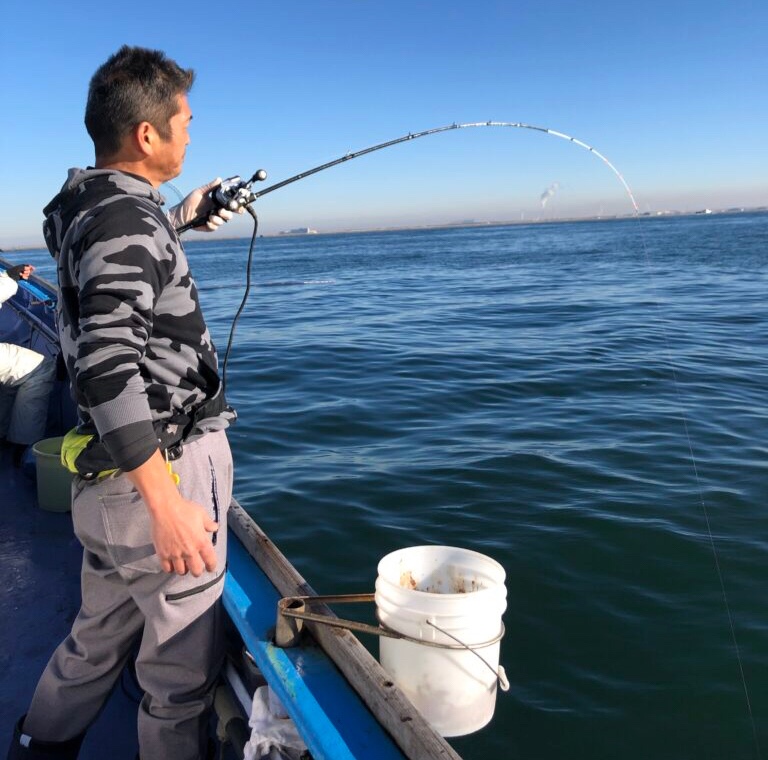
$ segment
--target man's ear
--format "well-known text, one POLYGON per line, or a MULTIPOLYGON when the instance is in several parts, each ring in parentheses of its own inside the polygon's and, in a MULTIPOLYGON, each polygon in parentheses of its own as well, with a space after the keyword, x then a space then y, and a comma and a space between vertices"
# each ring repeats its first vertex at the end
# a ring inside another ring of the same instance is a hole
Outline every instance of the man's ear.
POLYGON ((135 147, 144 155, 152 155, 159 136, 152 124, 147 121, 142 121, 132 129, 132 137, 135 147))

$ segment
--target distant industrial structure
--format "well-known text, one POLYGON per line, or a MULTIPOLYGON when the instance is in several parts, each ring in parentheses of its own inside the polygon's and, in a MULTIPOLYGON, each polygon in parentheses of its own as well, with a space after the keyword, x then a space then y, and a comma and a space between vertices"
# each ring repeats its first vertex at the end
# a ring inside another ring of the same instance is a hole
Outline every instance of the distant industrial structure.
POLYGON ((307 227, 301 227, 285 231, 282 231, 278 234, 285 235, 299 235, 314 234, 318 234, 318 230, 307 227))

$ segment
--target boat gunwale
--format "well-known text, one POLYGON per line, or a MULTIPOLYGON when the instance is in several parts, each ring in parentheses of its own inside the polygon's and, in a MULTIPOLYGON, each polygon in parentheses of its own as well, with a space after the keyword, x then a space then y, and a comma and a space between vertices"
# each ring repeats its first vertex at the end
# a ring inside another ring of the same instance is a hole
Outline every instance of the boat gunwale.
MULTIPOLYGON (((406 756, 415 760, 462 760, 447 741, 436 732, 352 632, 346 629, 305 621, 305 626, 325 654, 338 668, 366 706, 406 756)), ((260 569, 283 597, 300 596, 318 596, 313 589, 237 501, 233 498, 228 515, 228 526, 260 569)), ((324 604, 315 604, 312 608, 322 615, 336 618, 335 613, 324 604)))

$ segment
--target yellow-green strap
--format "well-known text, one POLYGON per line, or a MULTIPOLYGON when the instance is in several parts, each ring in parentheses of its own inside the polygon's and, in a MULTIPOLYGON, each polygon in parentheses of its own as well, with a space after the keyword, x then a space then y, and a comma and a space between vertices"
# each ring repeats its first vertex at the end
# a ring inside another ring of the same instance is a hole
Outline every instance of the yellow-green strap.
MULTIPOLYGON (((82 434, 77 432, 77 428, 73 428, 64 436, 61 448, 61 453, 60 457, 62 466, 72 473, 77 474, 78 470, 76 463, 79 456, 88 445, 94 436, 91 434, 82 434)), ((116 469, 110 469, 98 473, 98 477, 102 477, 110 475, 116 472, 116 469)))

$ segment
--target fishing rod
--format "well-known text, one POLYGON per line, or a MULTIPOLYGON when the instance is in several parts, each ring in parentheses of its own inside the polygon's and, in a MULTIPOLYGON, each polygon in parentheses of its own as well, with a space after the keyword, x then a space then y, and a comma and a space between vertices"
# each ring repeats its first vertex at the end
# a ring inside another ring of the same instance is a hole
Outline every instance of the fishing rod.
POLYGON ((631 201, 635 214, 639 214, 639 207, 629 186, 620 172, 603 154, 583 141, 559 131, 522 122, 487 121, 455 123, 408 134, 349 153, 299 173, 257 192, 252 191, 253 183, 266 180, 267 172, 260 168, 246 181, 239 176, 229 177, 207 195, 212 205, 207 212, 176 228, 178 235, 205 224, 211 214, 220 209, 227 209, 232 212, 247 211, 254 220, 254 229, 250 244, 246 269, 246 286, 242 301, 233 320, 223 362, 222 377, 223 388, 226 388, 227 368, 236 325, 247 301, 250 291, 253 250, 258 228, 258 218, 252 206, 257 199, 302 179, 351 160, 395 145, 431 135, 460 129, 498 127, 526 129, 544 133, 570 142, 590 152, 602 161, 620 181, 631 201))
MULTIPOLYGON (((231 211, 236 211, 249 205, 265 195, 307 177, 359 157, 382 149, 430 135, 466 128, 501 127, 527 129, 545 133, 566 140, 579 146, 593 154, 606 164, 621 182, 629 197, 636 213, 640 211, 631 189, 618 169, 602 154, 593 147, 578 139, 561 132, 547 128, 519 122, 488 121, 484 122, 456 123, 412 133, 349 153, 330 161, 299 173, 257 192, 251 192, 253 182, 266 180, 267 174, 263 169, 259 170, 248 180, 242 180, 238 175, 224 180, 221 185, 208 195, 216 209, 225 208, 231 211)), ((176 228, 179 234, 204 224, 210 212, 176 228)))
POLYGON ((245 210, 254 218, 254 229, 250 243, 246 271, 246 288, 241 302, 232 323, 227 347, 224 356, 222 371, 222 384, 226 390, 227 368, 236 325, 249 297, 254 246, 258 228, 258 218, 252 206, 257 199, 302 179, 351 160, 395 145, 431 135, 460 129, 498 127, 526 129, 544 133, 570 142, 590 152, 602 161, 618 178, 628 195, 636 214, 639 209, 631 189, 618 169, 601 153, 583 141, 561 132, 548 128, 520 122, 494 121, 454 123, 405 135, 352 152, 299 173, 257 192, 252 191, 253 183, 266 180, 267 172, 260 168, 246 181, 239 176, 229 177, 207 195, 214 208, 175 229, 179 234, 205 224, 210 215, 220 209, 227 209, 233 212, 245 210))

